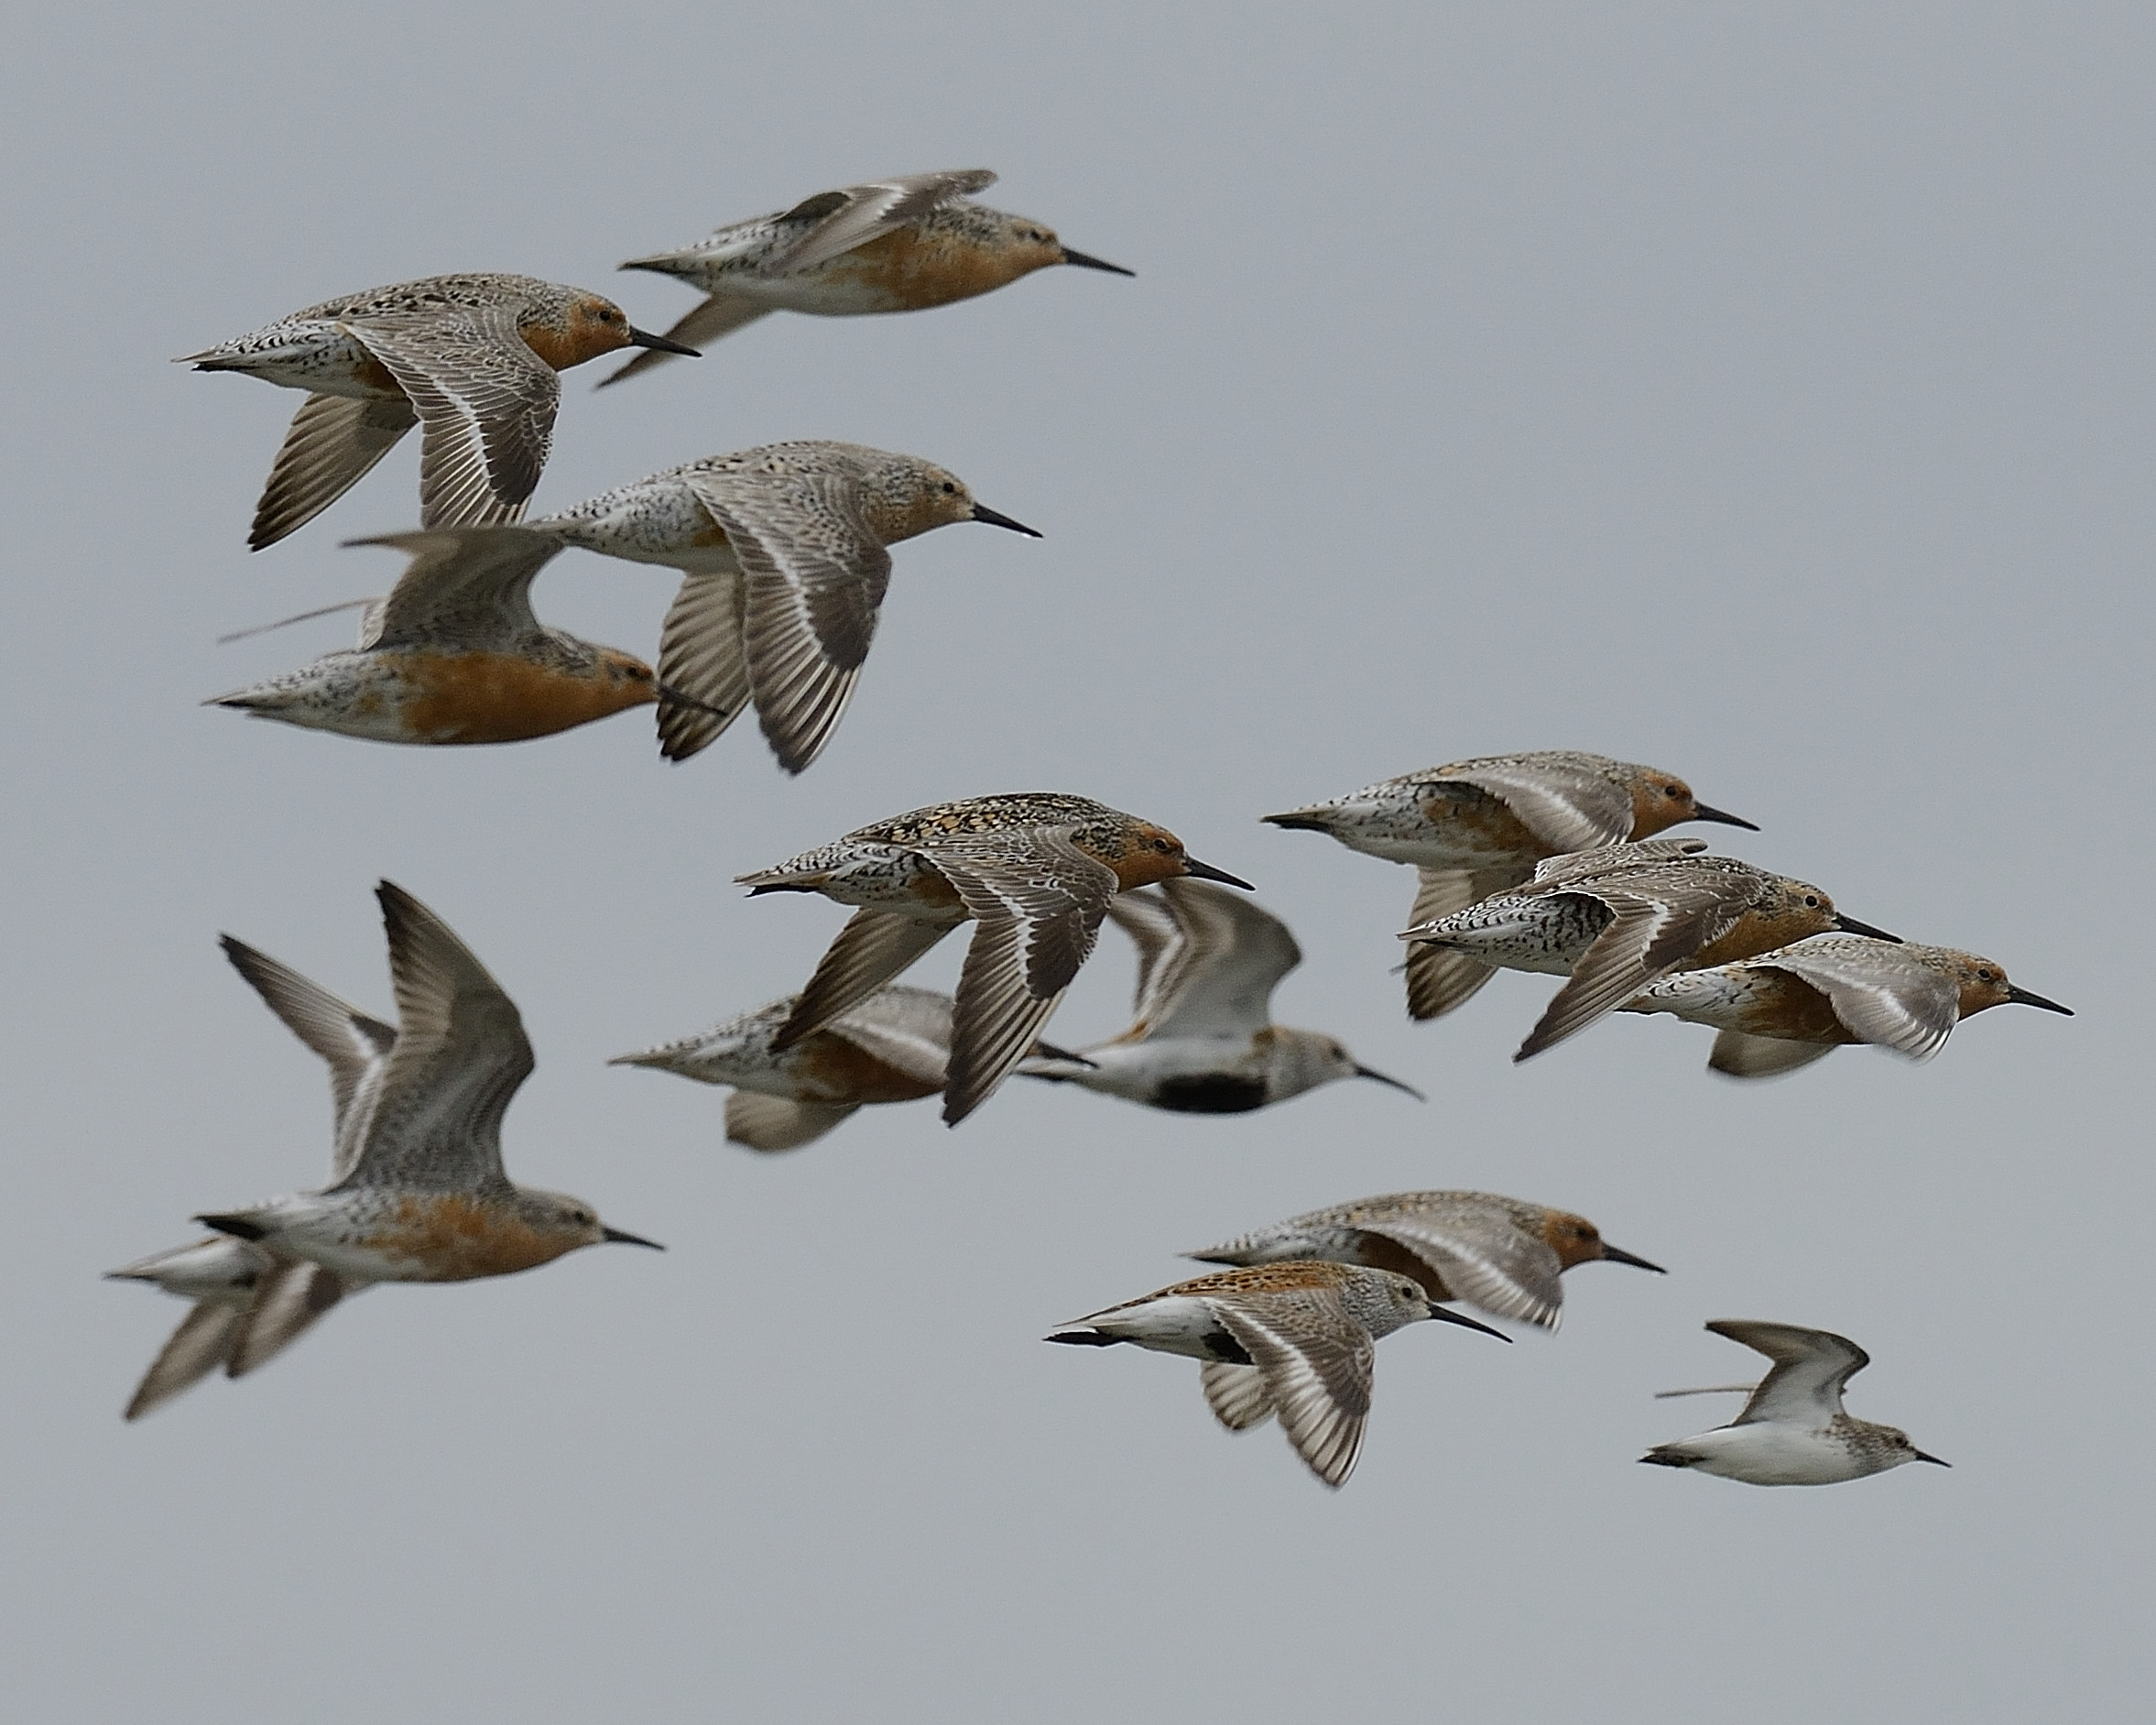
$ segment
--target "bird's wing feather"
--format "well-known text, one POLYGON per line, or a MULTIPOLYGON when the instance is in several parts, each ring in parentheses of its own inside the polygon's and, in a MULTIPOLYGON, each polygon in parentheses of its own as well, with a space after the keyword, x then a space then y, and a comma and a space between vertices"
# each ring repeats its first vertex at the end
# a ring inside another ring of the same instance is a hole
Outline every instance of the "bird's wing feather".
MULTIPOLYGON (((665 332, 668 339, 698 349, 769 313, 773 308, 733 294, 714 291, 665 332)), ((606 388, 682 355, 647 347, 602 379, 595 388, 606 388)))
POLYGON ((1758 1036, 1733 1030, 1718 1032, 1707 1064, 1712 1071, 1735 1078, 1754 1079, 1782 1075, 1800 1069, 1833 1053, 1839 1044, 1758 1036))
POLYGON ((774 1052, 781 1052, 833 1021, 915 962, 958 925, 955 922, 926 922, 872 908, 858 909, 831 945, 798 997, 793 1010, 773 1039, 774 1052))
POLYGON ((1882 1046, 1916 1060, 1927 1059, 1944 1045, 1958 1019, 1960 993, 1952 977, 1899 955, 1893 947, 1879 942, 1858 956, 1836 945, 1803 942, 1749 961, 1754 967, 1781 970, 1824 993, 1840 1021, 1863 1043, 1882 1046))
POLYGON ((742 581, 736 571, 687 573, 663 622, 659 661, 659 681, 705 704, 702 708, 662 700, 657 708, 662 754, 670 760, 685 760, 718 739, 751 700, 751 686, 744 632, 742 581))
POLYGON ((302 1261, 282 1263, 263 1277, 230 1349, 227 1373, 236 1379, 259 1367, 298 1337, 358 1284, 350 1283, 343 1276, 321 1266, 302 1261))
POLYGON ((1205 1300, 1261 1374, 1269 1403, 1297 1452, 1323 1483, 1335 1489, 1344 1483, 1356 1465, 1370 1403, 1375 1347, 1368 1331, 1349 1314, 1336 1291, 1314 1289, 1268 1294, 1261 1303, 1210 1294, 1205 1300))
MULTIPOLYGON (((1172 971, 1157 977, 1145 1016, 1148 1037, 1248 1037, 1270 1023, 1270 996, 1280 980, 1301 962, 1301 953, 1284 923, 1241 894, 1222 886, 1199 880, 1176 879, 1152 889, 1163 895, 1181 935, 1172 971)), ((1108 905, 1112 916, 1128 895, 1120 895, 1108 905)))
POLYGON ((813 195, 779 216, 779 223, 800 224, 800 233, 765 257, 756 273, 768 277, 808 271, 993 184, 996 177, 990 169, 968 169, 896 177, 813 195))
POLYGON ((1263 1371, 1258 1366, 1225 1361, 1207 1360, 1201 1363, 1201 1384, 1209 1406, 1221 1424, 1230 1431, 1242 1431, 1263 1424, 1272 1417, 1273 1411, 1263 1371))
POLYGON ((1543 1240, 1526 1232, 1506 1217, 1471 1213, 1443 1217, 1400 1217, 1356 1223, 1356 1228, 1393 1242, 1425 1262, 1436 1272, 1449 1295, 1495 1316, 1556 1328, 1562 1316, 1563 1294, 1557 1253, 1543 1240))
MULTIPOLYGON (((1411 943, 1404 966, 1410 1018, 1423 1021, 1451 1012, 1479 990, 1497 972, 1465 955, 1432 944, 1411 943)), ((1528 878, 1525 869, 1503 868, 1474 871, 1421 868, 1419 887, 1408 924, 1410 928, 1449 915, 1496 893, 1511 890, 1528 878)))
POLYGON ((1745 1320, 1715 1320, 1704 1327, 1766 1355, 1775 1364, 1755 1390, 1733 1425, 1780 1421, 1807 1426, 1822 1425, 1843 1412, 1843 1392, 1848 1380, 1870 1362, 1867 1354, 1850 1340, 1834 1333, 1778 1323, 1745 1320))
POLYGON ((249 547, 257 551, 280 540, 326 509, 370 471, 419 420, 408 398, 366 398, 312 393, 296 413, 262 493, 250 531, 249 547))
POLYGON ((516 1091, 534 1068, 533 1054, 516 1006, 475 957, 436 914, 393 883, 385 881, 377 888, 388 939, 390 967, 399 1015, 398 1033, 347 1185, 416 1185, 454 1189, 506 1182, 500 1150, 501 1119, 516 1091))
POLYGON ((490 525, 517 519, 538 484, 549 454, 561 389, 558 375, 523 341, 513 308, 495 307, 373 314, 343 324, 389 372, 409 398, 422 426, 420 495, 423 527, 490 525))
POLYGON ((408 553, 412 561, 391 591, 368 616, 361 643, 365 650, 450 642, 471 649, 503 648, 540 632, 529 598, 532 580, 564 546, 550 531, 510 526, 430 530, 354 540, 354 545, 384 546, 408 553))
POLYGON ((282 963, 228 935, 221 943, 229 960, 288 1028, 330 1066, 336 1136, 341 1150, 355 1097, 370 1078, 378 1079, 397 1036, 395 1029, 367 1015, 282 963))
POLYGON ((180 1322, 151 1364, 126 1407, 124 1417, 130 1422, 138 1419, 196 1383, 224 1362, 246 1313, 244 1306, 216 1300, 200 1300, 180 1322))
POLYGON ((943 1084, 952 1038, 953 1005, 951 997, 926 989, 886 986, 833 1021, 827 1030, 906 1075, 925 1084, 943 1084))
POLYGON ((1563 853, 1621 843, 1629 837, 1635 818, 1631 796, 1624 788, 1591 771, 1560 763, 1530 761, 1486 765, 1443 775, 1443 781, 1463 781, 1502 800, 1538 839, 1563 853))
POLYGON ((824 1136, 856 1110, 857 1105, 830 1105, 800 1101, 738 1090, 728 1097, 724 1112, 727 1141, 761 1152, 775 1152, 795 1149, 824 1136))

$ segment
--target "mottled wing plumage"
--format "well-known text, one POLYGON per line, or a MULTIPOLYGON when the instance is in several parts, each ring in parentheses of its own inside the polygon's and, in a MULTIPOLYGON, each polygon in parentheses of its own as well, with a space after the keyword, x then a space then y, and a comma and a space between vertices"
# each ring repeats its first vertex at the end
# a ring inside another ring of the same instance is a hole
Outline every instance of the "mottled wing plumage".
POLYGON ((227 1361, 233 1342, 245 1318, 245 1306, 211 1300, 199 1301, 181 1321, 151 1364, 125 1411, 124 1419, 135 1421, 191 1387, 227 1361))
POLYGON ((417 423, 419 417, 408 398, 366 398, 311 393, 295 415, 259 500, 248 540, 250 549, 260 550, 283 539, 323 511, 363 478, 417 423))
MULTIPOLYGON (((1418 1021, 1432 1019, 1454 1010, 1492 978, 1496 970, 1468 956, 1432 943, 1410 944, 1404 966, 1410 1015, 1418 1021)), ((1419 888, 1408 923, 1412 928, 1454 913, 1494 894, 1513 889, 1528 877, 1524 869, 1457 870, 1425 868, 1419 869, 1419 888)))
POLYGON ((856 1110, 858 1105, 833 1105, 793 1100, 738 1089, 728 1097, 724 1111, 727 1140, 762 1152, 779 1152, 799 1148, 827 1134, 856 1110))
POLYGON ((742 578, 736 571, 686 574, 663 622, 658 671, 660 682, 705 704, 698 708, 661 700, 657 708, 662 754, 670 761, 687 759, 716 740, 750 703, 752 690, 745 639, 742 578))
POLYGON ((530 586, 538 573, 564 548, 562 540, 545 530, 513 527, 426 530, 351 541, 354 545, 387 547, 407 552, 413 561, 377 610, 370 611, 362 644, 365 649, 453 644, 465 649, 507 648, 538 634, 541 628, 530 605, 530 586))
POLYGON ((1662 839, 1659 838, 1606 846, 1544 858, 1535 865, 1529 891, 1561 890, 1571 885, 1695 857, 1708 849, 1706 841, 1694 838, 1662 839))
POLYGON ((773 248, 757 265, 757 275, 776 276, 806 272, 993 184, 997 176, 988 169, 968 169, 896 177, 813 195, 777 218, 782 226, 798 225, 800 231, 773 248))
POLYGON ((1559 1256, 1545 1240, 1526 1232, 1502 1213, 1463 1209, 1440 1217, 1404 1216, 1354 1223, 1363 1231, 1392 1242, 1430 1266, 1450 1296, 1491 1314, 1555 1329, 1561 1322, 1563 1296, 1559 1256))
POLYGON ((779 1053, 855 1008, 870 994, 910 966, 957 926, 957 922, 926 922, 866 907, 856 912, 827 951, 771 1043, 779 1053))
POLYGON ((1871 941, 1856 949, 1832 939, 1823 942, 1802 942, 1751 961, 1753 968, 1780 970, 1824 994, 1837 1019, 1865 1043, 1883 1046, 1916 1060, 1927 1059, 1943 1048, 1959 1018, 1960 989, 1954 977, 1900 955, 1893 946, 1871 941))
POLYGON ((1634 819, 1632 798, 1624 787, 1601 775, 1562 761, 1530 759, 1519 761, 1485 763, 1443 775, 1443 780, 1467 783, 1502 800, 1538 839, 1560 852, 1572 852, 1623 842, 1630 836, 1634 819))
POLYGON ((403 890, 385 880, 378 890, 388 937, 391 973, 399 1013, 398 1033, 359 1156, 344 1185, 459 1188, 506 1182, 500 1150, 500 1122, 511 1099, 535 1064, 515 1003, 443 922, 403 890))
POLYGON ((1818 1426, 1843 1414, 1843 1392, 1848 1380, 1870 1362, 1868 1355, 1849 1339, 1833 1333, 1779 1323, 1745 1320, 1718 1320, 1706 1323, 1705 1329, 1759 1351, 1776 1363, 1753 1392, 1733 1425, 1768 1422, 1818 1426))
POLYGON ((1221 1424, 1230 1431, 1242 1431, 1263 1424, 1272 1417, 1273 1410, 1263 1370, 1258 1366, 1211 1360, 1201 1362, 1201 1383, 1209 1406, 1221 1424))
POLYGON ((1300 1456, 1324 1484, 1337 1489, 1349 1477, 1356 1464, 1370 1403, 1376 1346, 1367 1328, 1351 1316, 1337 1289, 1311 1289, 1269 1294, 1261 1301, 1209 1295, 1208 1304, 1261 1374, 1268 1401, 1300 1456))
POLYGON ((515 520, 537 486, 549 453, 560 394, 560 377, 523 342, 515 308, 497 305, 458 310, 376 315, 349 321, 345 326, 386 367, 410 399, 422 423, 421 521, 427 527, 485 525, 515 520))
POLYGON ((743 624, 750 678, 759 720, 783 767, 797 773, 814 761, 842 715, 871 643, 892 566, 889 553, 877 540, 862 509, 859 487, 840 475, 808 474, 748 484, 723 474, 696 474, 685 480, 722 529, 744 573, 743 624))
POLYGON ((1555 1045, 1634 998, 1648 985, 1733 928, 1756 896, 1759 883, 1748 875, 1705 870, 1682 872, 1671 868, 1633 890, 1613 882, 1569 889, 1602 901, 1613 913, 1612 921, 1584 954, 1514 1058, 1522 1060, 1555 1045))
POLYGON ((1178 939, 1155 966, 1139 1016, 1145 1037, 1247 1037, 1270 1024, 1270 996, 1279 981, 1301 962, 1300 949, 1284 923, 1233 890, 1203 881, 1173 879, 1139 894, 1117 895, 1106 909, 1121 923, 1121 911, 1136 898, 1157 893, 1172 913, 1178 939))

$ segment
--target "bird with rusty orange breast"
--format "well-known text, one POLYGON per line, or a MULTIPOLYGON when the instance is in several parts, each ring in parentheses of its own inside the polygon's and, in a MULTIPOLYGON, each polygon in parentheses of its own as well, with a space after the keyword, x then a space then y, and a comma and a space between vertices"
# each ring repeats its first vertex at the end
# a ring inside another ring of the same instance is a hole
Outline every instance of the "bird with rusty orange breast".
POLYGON ((1086 798, 1054 792, 1018 792, 944 802, 874 824, 768 868, 736 877, 755 896, 779 892, 817 893, 858 909, 814 971, 771 1045, 779 1053, 830 1023, 969 920, 976 924, 956 991, 942 1119, 954 1125, 980 1106, 1030 1048, 1094 946, 1109 901, 1119 891, 1187 875, 1246 888, 1248 883, 1189 856, 1181 840, 1163 827, 1086 798))
POLYGON ((1639 1014, 1665 1013, 1717 1029, 1709 1069, 1737 1078, 1756 1078, 1784 1075, 1823 1058, 1839 1046, 1867 1043, 1921 1062, 1939 1052, 1960 1020, 2009 1002, 2072 1017, 2071 1009, 2012 984, 1997 961, 1961 950, 1911 943, 1889 943, 1856 934, 1827 934, 1715 967, 1682 971, 1660 978, 1618 1010, 1639 1014))
POLYGON ((525 525, 584 551, 679 570, 684 578, 661 630, 659 675, 693 703, 661 705, 660 747, 669 759, 685 759, 710 745, 751 704, 781 768, 799 774, 823 750, 851 700, 872 642, 894 564, 887 547, 948 525, 977 521, 1038 539, 1038 531, 978 502, 958 476, 921 458, 840 442, 805 439, 709 456, 635 481, 525 525))
MULTIPOLYGON (((627 261, 621 268, 670 274, 708 296, 668 333, 676 343, 707 344, 777 310, 822 316, 849 316, 922 310, 985 294, 1044 267, 1069 265, 1130 277, 1134 272, 1066 247, 1046 224, 971 202, 997 179, 988 169, 969 169, 897 177, 814 194, 784 211, 730 224, 689 246, 627 261)), ((638 356, 603 381, 612 384, 663 361, 658 351, 638 356)))
POLYGON ((657 1248, 657 1243, 604 1225, 583 1200, 515 1185, 505 1173, 499 1140, 503 1115, 535 1063, 517 1008, 476 958, 437 915, 392 882, 379 885, 398 1021, 394 1046, 371 1106, 352 1125, 355 1147, 349 1171, 332 1186, 196 1217, 218 1231, 366 1282, 452 1282, 508 1274, 537 1267, 583 1247, 613 1241, 657 1248))
POLYGON ((1493 1316, 1556 1329, 1562 1319, 1563 1294, 1560 1274, 1584 1262, 1611 1261, 1662 1274, 1661 1267, 1606 1242, 1594 1223, 1576 1214, 1487 1193, 1442 1190, 1388 1194, 1305 1213, 1185 1255, 1199 1261, 1243 1265, 1315 1259, 1393 1271, 1413 1277, 1434 1301, 1464 1303, 1493 1316))
MULTIPOLYGON (((1410 920, 1421 924, 1528 881, 1537 863, 1556 855, 1650 838, 1679 823, 1703 821, 1757 830, 1752 823, 1701 802, 1684 781, 1658 769, 1581 751, 1542 750, 1467 759, 1384 781, 1340 797, 1263 819, 1279 827, 1324 833, 1352 849, 1417 868, 1421 880, 1410 920)), ((1411 949, 1406 966, 1409 1014, 1422 1021, 1454 1010, 1486 983, 1494 971, 1463 953, 1422 944, 1411 949)))
POLYGON ((558 372, 629 345, 695 357, 693 347, 636 329, 614 301, 585 290, 509 273, 466 273, 426 278, 326 300, 180 360, 200 370, 239 373, 309 394, 286 436, 256 509, 248 545, 258 551, 289 535, 344 495, 416 424, 422 427, 421 525, 439 527, 516 520, 536 487, 549 454, 560 394, 558 372))
POLYGON ((1462 952, 1484 965, 1569 977, 1517 1053, 1516 1062, 1541 1053, 1622 1006, 1670 971, 1714 967, 1827 932, 1856 933, 1894 944, 1898 938, 1841 913, 1823 889, 1730 858, 1700 855, 1702 841, 1656 839, 1563 855, 1538 863, 1530 884, 1409 929, 1399 938, 1462 952))
POLYGON ((1423 1100, 1421 1091, 1358 1062, 1335 1036, 1273 1023, 1269 1001, 1276 986, 1301 962, 1301 951, 1285 923, 1246 898, 1206 881, 1177 879, 1120 893, 1110 901, 1106 912, 1139 949, 1139 966, 1131 1025, 1116 1039, 1073 1053, 1035 1054, 1017 1068, 1022 1075, 1081 1086, 1172 1112, 1227 1114, 1252 1111, 1345 1078, 1370 1079, 1423 1100))
MULTIPOLYGON (((146 1282, 193 1304, 143 1378, 124 1415, 132 1422, 168 1402, 221 1366, 235 1380, 267 1361, 365 1282, 231 1236, 217 1235, 108 1272, 109 1278, 146 1282)), ((361 1126, 377 1100, 397 1032, 285 965, 229 935, 221 942, 227 957, 286 1026, 329 1065, 333 1106, 332 1179, 347 1175, 356 1156, 361 1126)))
POLYGON ((735 1086, 724 1108, 727 1141, 766 1152, 795 1149, 822 1137, 864 1106, 919 1099, 942 1092, 949 1056, 953 1006, 949 995, 893 984, 877 989, 821 1029, 780 1050, 773 1042, 794 1010, 798 997, 787 996, 681 1040, 614 1058, 609 1064, 669 1071, 702 1083, 735 1086))
POLYGON ((516 527, 423 531, 355 541, 405 551, 412 561, 388 596, 368 604, 357 650, 331 653, 290 673, 211 698, 204 703, 291 725, 376 741, 430 745, 504 743, 547 736, 653 702, 680 706, 695 699, 663 683, 642 660, 539 623, 530 607, 530 584, 562 544, 550 534, 516 527))

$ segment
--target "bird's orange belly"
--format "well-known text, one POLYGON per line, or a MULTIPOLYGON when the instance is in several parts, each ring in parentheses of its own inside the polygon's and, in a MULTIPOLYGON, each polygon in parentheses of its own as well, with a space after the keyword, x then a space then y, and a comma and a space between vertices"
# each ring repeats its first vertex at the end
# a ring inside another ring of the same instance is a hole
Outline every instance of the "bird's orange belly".
POLYGON ((510 654, 464 652, 416 655, 404 668, 409 691, 402 706, 402 718, 414 741, 444 745, 504 743, 550 735, 656 700, 652 684, 622 682, 603 671, 582 676, 510 654))

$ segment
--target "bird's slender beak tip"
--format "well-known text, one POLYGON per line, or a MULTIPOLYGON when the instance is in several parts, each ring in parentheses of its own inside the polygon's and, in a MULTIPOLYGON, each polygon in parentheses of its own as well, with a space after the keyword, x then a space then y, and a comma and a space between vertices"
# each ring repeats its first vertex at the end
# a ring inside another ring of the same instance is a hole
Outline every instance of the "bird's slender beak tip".
POLYGON ((1433 1319, 1447 1322, 1493 1337, 1509 1344, 1514 1339, 1505 1333, 1432 1301, 1429 1305, 1429 1316, 1433 1319))
POLYGON ((2033 992, 2009 985, 2007 995, 2008 1002, 2029 1006, 2066 1016, 2074 1016, 2073 1010, 2033 992))
POLYGON ((1419 1101, 1427 1102, 1427 1097, 1423 1093, 1401 1081, 1371 1068, 1358 1064, 1354 1067, 1354 1075, 1377 1082, 1404 1092, 1419 1101))
POLYGON ((1096 257, 1064 247, 1062 261, 1066 265, 1085 267, 1132 278, 1137 272, 1096 257))
POLYGON ((615 1228, 602 1226, 603 1239, 609 1243, 625 1243, 661 1250, 667 1250, 660 1243, 615 1228))
POLYGON ((1182 860, 1184 874, 1191 878, 1211 880, 1247 890, 1254 890, 1252 883, 1215 867, 1186 856, 1182 860))
POLYGON ((1703 803, 1695 803, 1692 819, 1713 824, 1722 824, 1755 832, 1760 830, 1757 824, 1703 803))
POLYGON ((1611 1245, 1605 1241, 1602 1248, 1603 1260, 1639 1268, 1655 1273, 1668 1273, 1663 1267, 1611 1245))
POLYGON ((1914 1453, 1913 1458, 1916 1460, 1944 1467, 1951 1468, 1952 1464, 1927 1453, 1919 1451, 1914 1453))
POLYGON ((975 521, 1003 528, 1029 537, 1039 538, 1045 537, 1041 532, 976 502, 972 508, 971 519, 975 521))
POLYGON ((1837 914, 1835 926, 1838 932, 1849 933, 1897 944, 1905 944, 1900 936, 1846 915, 1837 914))
POLYGON ((653 350, 690 357, 702 357, 701 351, 664 336, 639 330, 632 326, 627 333, 627 344, 653 350))

